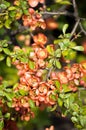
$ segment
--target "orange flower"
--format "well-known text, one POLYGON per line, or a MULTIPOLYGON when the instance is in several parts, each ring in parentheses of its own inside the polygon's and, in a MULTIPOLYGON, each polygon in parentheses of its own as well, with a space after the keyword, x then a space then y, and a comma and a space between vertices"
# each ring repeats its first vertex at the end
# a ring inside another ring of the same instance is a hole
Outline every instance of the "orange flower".
POLYGON ((45 130, 54 130, 54 126, 52 125, 51 124, 50 128, 45 128, 45 130))
POLYGON ((46 65, 44 60, 40 59, 37 61, 37 65, 38 64, 40 68, 44 68, 45 66, 46 65))
POLYGON ((28 0, 29 5, 32 7, 36 7, 38 5, 39 1, 40 0, 28 0))
POLYGON ((35 89, 37 88, 39 83, 40 79, 36 77, 32 77, 28 79, 28 84, 35 89))
POLYGON ((48 55, 47 51, 45 50, 47 49, 39 49, 37 52, 37 57, 40 59, 46 59, 48 55))
POLYGON ((67 76, 65 72, 61 72, 57 73, 57 76, 60 82, 60 83, 64 84, 68 83, 68 81, 67 76))
POLYGON ((36 44, 42 46, 40 45, 45 45, 47 41, 47 38, 44 34, 40 33, 37 35, 33 36, 33 39, 36 44))
POLYGON ((55 72, 51 72, 50 76, 52 80, 57 79, 59 79, 57 77, 57 73, 55 72))
POLYGON ((45 20, 47 29, 51 29, 49 30, 55 29, 59 26, 58 25, 54 19, 55 18, 48 18, 45 20))
POLYGON ((36 90, 36 94, 42 96, 46 95, 48 91, 48 87, 49 88, 45 82, 41 82, 39 85, 38 89, 36 90))
POLYGON ((39 69, 36 74, 37 77, 41 77, 43 73, 43 70, 41 69, 39 69))

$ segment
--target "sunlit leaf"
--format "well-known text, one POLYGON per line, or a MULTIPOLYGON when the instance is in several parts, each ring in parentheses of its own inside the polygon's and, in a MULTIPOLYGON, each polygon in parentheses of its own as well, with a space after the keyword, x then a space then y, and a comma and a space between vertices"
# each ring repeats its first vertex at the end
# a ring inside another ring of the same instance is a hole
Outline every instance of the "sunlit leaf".
POLYGON ((65 24, 63 27, 63 33, 65 36, 66 31, 68 28, 68 24, 65 24))
POLYGON ((81 46, 74 46, 76 47, 72 47, 72 49, 79 51, 84 51, 84 48, 81 46))
POLYGON ((10 67, 11 67, 11 58, 9 57, 7 57, 6 62, 7 66, 10 67))

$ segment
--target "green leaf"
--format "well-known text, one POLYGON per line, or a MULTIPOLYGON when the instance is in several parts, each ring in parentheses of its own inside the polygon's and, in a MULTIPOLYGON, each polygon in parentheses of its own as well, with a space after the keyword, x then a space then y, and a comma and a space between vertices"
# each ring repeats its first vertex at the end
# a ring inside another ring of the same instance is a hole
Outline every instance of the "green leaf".
POLYGON ((5 55, 4 54, 0 54, 0 61, 4 60, 5 59, 5 55))
POLYGON ((62 84, 62 89, 63 87, 62 92, 67 93, 65 92, 70 92, 71 91, 67 84, 62 84))
POLYGON ((3 86, 5 89, 8 85, 8 81, 5 81, 4 79, 3 84, 3 86))
POLYGON ((71 117, 71 119, 73 123, 77 123, 78 121, 77 117, 73 117, 75 116, 71 117))
POLYGON ((16 11, 14 10, 12 11, 10 11, 9 14, 10 17, 13 18, 16 16, 16 11))
POLYGON ((57 106, 58 105, 54 105, 50 110, 51 112, 56 110, 57 106))
POLYGON ((10 2, 4 1, 3 3, 7 6, 5 7, 9 7, 10 6, 10 2))
POLYGON ((47 50, 50 55, 54 55, 54 51, 53 47, 52 47, 49 45, 48 44, 46 48, 47 50))
POLYGON ((61 85, 59 81, 58 80, 54 80, 56 81, 54 82, 58 92, 60 91, 60 87, 61 85))
POLYGON ((55 41, 54 39, 54 44, 58 44, 58 43, 62 42, 62 39, 56 39, 55 41))
POLYGON ((4 116, 4 117, 9 119, 10 117, 10 113, 6 113, 4 116))
POLYGON ((57 59, 55 62, 56 67, 59 69, 61 69, 61 64, 57 59))
POLYGON ((58 104, 61 108, 63 104, 63 102, 61 98, 58 98, 58 104))
POLYGON ((10 107, 12 107, 12 102, 7 102, 8 107, 12 108, 10 107))
POLYGON ((0 130, 3 130, 4 125, 4 121, 2 120, 0 120, 0 130))
POLYGON ((6 58, 6 63, 8 67, 11 67, 11 58, 9 57, 6 58))
POLYGON ((4 92, 4 97, 5 95, 8 101, 12 101, 12 97, 14 97, 10 94, 12 93, 8 93, 4 92))
MULTIPOLYGON (((76 112, 80 111, 79 110, 79 108, 78 104, 75 103, 71 105, 72 110, 76 112)), ((71 99, 70 98, 70 100, 71 100, 71 99)))
POLYGON ((74 46, 76 47, 72 47, 72 49, 79 51, 84 51, 84 48, 81 46, 74 46))
POLYGON ((29 64, 28 62, 30 69, 34 69, 35 67, 35 63, 33 61, 29 60, 29 64))
POLYGON ((2 52, 2 48, 0 46, 0 52, 2 52))
POLYGON ((4 24, 7 29, 10 29, 10 26, 12 22, 11 19, 7 19, 5 22, 5 24, 4 24))
POLYGON ((7 48, 3 48, 4 53, 8 55, 10 55, 10 50, 7 48))
POLYGON ((63 27, 63 31, 62 29, 64 36, 68 27, 68 24, 65 24, 63 27))
POLYGON ((83 127, 86 127, 86 116, 80 116, 79 119, 80 117, 80 122, 83 127))
POLYGON ((8 9, 9 11, 16 10, 16 7, 14 6, 10 6, 8 9))
POLYGON ((24 96, 28 94, 28 92, 23 89, 20 89, 19 92, 22 96, 24 96))
POLYGON ((65 98, 64 105, 68 110, 70 106, 70 101, 68 98, 66 100, 65 98))
POLYGON ((6 9, 8 7, 4 4, 0 4, 0 8, 2 9, 6 9))
POLYGON ((72 4, 68 1, 67 0, 60 2, 60 4, 70 5, 72 4))
POLYGON ((0 46, 3 47, 7 47, 8 46, 7 41, 8 40, 0 40, 0 46))
POLYGON ((61 50, 59 49, 58 48, 55 52, 55 56, 57 57, 61 57, 61 50))
POLYGON ((34 104, 33 100, 29 100, 29 103, 31 108, 35 108, 35 102, 34 104))

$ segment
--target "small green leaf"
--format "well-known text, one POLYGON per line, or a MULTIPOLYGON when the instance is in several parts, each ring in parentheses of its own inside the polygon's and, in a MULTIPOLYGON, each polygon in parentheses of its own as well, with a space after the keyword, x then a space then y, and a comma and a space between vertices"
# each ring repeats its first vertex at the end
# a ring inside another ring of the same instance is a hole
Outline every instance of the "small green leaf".
POLYGON ((19 92, 22 96, 24 96, 28 94, 28 92, 23 89, 20 89, 19 92))
POLYGON ((0 46, 0 52, 2 52, 2 48, 0 46))
POLYGON ((68 1, 66 0, 61 2, 59 3, 61 4, 66 5, 70 5, 72 4, 68 1))
POLYGON ((65 24, 63 27, 63 33, 65 36, 66 31, 68 27, 68 24, 65 24))
POLYGON ((5 7, 9 7, 10 6, 10 2, 4 1, 3 3, 7 6, 5 7))
POLYGON ((0 54, 0 61, 4 60, 5 59, 5 55, 4 54, 0 54))
POLYGON ((61 108, 63 104, 63 102, 61 98, 58 98, 58 104, 61 108))
POLYGON ((8 67, 11 67, 11 58, 9 57, 6 58, 6 63, 8 67))
POLYGON ((1 29, 4 25, 0 20, 0 27, 1 29))
POLYGON ((86 127, 86 116, 82 116, 78 117, 80 118, 80 124, 84 127, 86 127))
POLYGON ((47 48, 46 48, 48 52, 50 55, 54 55, 54 51, 53 47, 52 47, 49 45, 47 45, 47 48))
POLYGON ((61 64, 57 59, 55 62, 56 67, 59 69, 61 69, 61 64))
POLYGON ((60 91, 60 87, 61 85, 59 81, 58 80, 54 80, 56 81, 54 82, 57 89, 58 90, 60 91))
POLYGON ((3 47, 7 47, 8 46, 7 41, 8 40, 0 40, 0 46, 3 47))
POLYGON ((4 121, 0 119, 0 130, 3 130, 4 125, 4 121))
POLYGON ((6 9, 8 7, 4 4, 0 4, 0 9, 6 9))
POLYGON ((70 106, 70 101, 68 98, 66 100, 65 98, 64 105, 68 110, 70 106))
POLYGON ((8 9, 9 11, 16 10, 16 7, 14 6, 10 6, 8 9))
POLYGON ((12 107, 12 102, 7 102, 8 107, 12 108, 10 107, 12 107))
POLYGON ((72 49, 79 51, 84 51, 84 48, 81 46, 74 46, 76 47, 72 47, 72 49))
POLYGON ((10 113, 7 113, 3 116, 6 118, 10 118, 10 113))
POLYGON ((5 95, 8 101, 12 101, 12 97, 11 93, 8 93, 4 92, 4 97, 5 95))
POLYGON ((65 92, 70 92, 71 91, 67 84, 62 84, 62 89, 63 87, 62 92, 67 93, 65 92))
POLYGON ((29 100, 29 103, 31 108, 35 108, 35 102, 34 104, 33 100, 29 100))
POLYGON ((57 105, 55 105, 49 110, 51 111, 55 111, 57 107, 57 105))
POLYGON ((78 121, 77 117, 73 117, 75 116, 71 117, 71 119, 73 123, 77 123, 78 121))
POLYGON ((35 63, 33 61, 29 60, 29 64, 28 62, 30 69, 34 69, 35 67, 35 63))
POLYGON ((10 29, 10 26, 12 22, 11 19, 7 19, 5 22, 5 24, 4 24, 7 29, 10 29))
POLYGON ((10 11, 9 14, 10 17, 13 18, 16 16, 16 11, 14 10, 12 11, 10 11))
POLYGON ((10 55, 10 50, 7 48, 3 48, 4 53, 8 55, 10 55))
POLYGON ((55 56, 57 57, 61 57, 61 50, 59 49, 58 48, 55 52, 55 56))

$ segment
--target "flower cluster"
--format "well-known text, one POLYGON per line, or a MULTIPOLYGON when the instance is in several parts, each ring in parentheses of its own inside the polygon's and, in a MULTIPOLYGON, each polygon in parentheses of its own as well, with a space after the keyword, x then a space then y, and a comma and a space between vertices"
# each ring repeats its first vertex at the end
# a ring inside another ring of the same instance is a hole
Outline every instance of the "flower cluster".
MULTIPOLYGON (((29 63, 22 63, 17 60, 14 63, 14 64, 18 70, 18 74, 20 77, 20 81, 17 87, 15 89, 14 87, 14 92, 20 92, 23 90, 25 91, 25 95, 23 97, 21 94, 20 98, 14 98, 13 101, 13 109, 14 107, 17 112, 18 110, 21 116, 21 119, 28 120, 31 118, 29 117, 33 117, 33 113, 30 108, 29 101, 30 100, 34 100, 32 101, 36 104, 34 105, 37 106, 41 109, 43 109, 44 106, 51 106, 55 104, 57 96, 55 92, 54 93, 55 88, 54 84, 52 80, 44 81, 42 76, 43 76, 45 68, 46 68, 47 64, 47 60, 46 60, 49 54, 44 46, 45 45, 47 41, 47 37, 44 34, 40 33, 39 34, 34 36, 33 38, 34 42, 32 46, 33 50, 30 54, 29 56, 30 62, 34 63, 34 67, 35 68, 31 69, 29 63), (27 114, 28 113, 30 114, 27 114)), ((16 47, 16 49, 20 49, 18 48, 16 47)))
MULTIPOLYGON (((18 70, 18 74, 20 78, 20 81, 17 87, 13 88, 15 93, 19 92, 20 93, 20 97, 18 98, 15 97, 13 100, 13 108, 15 108, 15 110, 19 112, 22 120, 28 120, 32 117, 34 117, 34 114, 31 109, 29 102, 31 100, 34 102, 35 106, 39 107, 41 109, 45 108, 47 106, 52 106, 56 104, 56 101, 58 101, 58 91, 59 89, 59 93, 66 92, 65 89, 65 85, 67 91, 71 91, 74 92, 78 90, 78 86, 82 86, 86 87, 86 84, 84 80, 84 77, 86 77, 86 62, 84 62, 80 64, 74 64, 70 67, 66 66, 65 68, 64 66, 64 71, 59 72, 55 72, 54 70, 49 71, 51 72, 46 71, 47 66, 49 62, 48 58, 49 56, 49 54, 45 46, 45 45, 47 42, 47 38, 44 34, 40 33, 32 37, 34 42, 31 46, 33 51, 31 51, 28 58, 29 58, 29 63, 24 63, 17 60, 13 63, 16 67, 18 70), (31 69, 30 65, 33 64, 33 66, 31 69), (44 76, 47 78, 43 79, 43 77, 44 76), (58 82, 57 84, 55 83, 58 82), (47 77, 48 75, 48 79, 47 77), (23 92, 23 96, 22 94, 23 92)), ((18 48, 16 46, 15 50, 20 48, 18 48)), ((23 49, 24 51, 26 50, 24 49, 23 49)), ((55 49, 54 47, 53 49, 55 49)))
POLYGON ((33 8, 29 8, 28 11, 28 15, 24 15, 22 16, 23 24, 23 25, 28 27, 28 26, 32 29, 30 30, 35 30, 37 26, 38 27, 42 27, 40 28, 45 29, 46 28, 46 24, 43 18, 42 19, 42 15, 36 12, 33 8))
POLYGON ((73 91, 73 92, 78 90, 78 86, 82 86, 86 87, 85 79, 86 77, 86 61, 80 64, 74 64, 70 67, 66 66, 65 68, 64 66, 64 71, 62 72, 51 72, 51 79, 54 79, 52 80, 57 81, 58 80, 60 84, 60 92, 62 92, 64 88, 64 83, 66 85, 69 91, 73 91))

